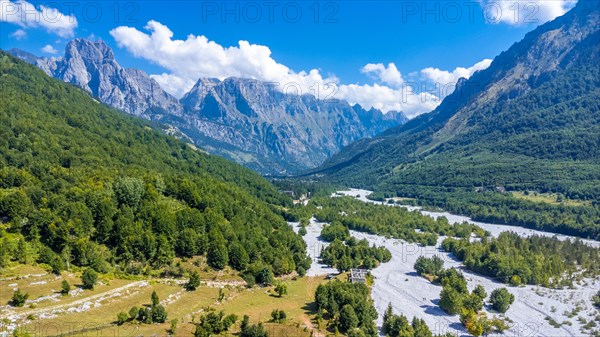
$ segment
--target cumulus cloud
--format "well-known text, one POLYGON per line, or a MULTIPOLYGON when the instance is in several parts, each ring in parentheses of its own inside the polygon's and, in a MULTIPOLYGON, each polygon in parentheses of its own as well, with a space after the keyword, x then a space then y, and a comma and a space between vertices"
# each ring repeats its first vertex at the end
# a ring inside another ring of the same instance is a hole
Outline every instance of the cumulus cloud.
POLYGON ((402 87, 394 89, 387 86, 377 84, 371 85, 365 85, 352 84, 348 85, 341 85, 339 88, 340 97, 352 104, 357 103, 366 108, 374 107, 385 112, 392 111, 402 111, 407 117, 412 118, 418 115, 434 110, 440 104, 440 99, 434 94, 427 92, 417 92, 411 85, 403 84, 402 87))
POLYGON ((125 48, 135 56, 146 59, 167 69, 170 73, 159 75, 153 78, 176 96, 180 96, 191 88, 200 77, 212 77, 222 79, 229 77, 243 77, 278 83, 282 85, 292 83, 299 85, 304 93, 312 92, 310 88, 316 83, 337 83, 338 79, 334 77, 323 77, 317 69, 306 71, 295 72, 286 66, 275 61, 271 56, 271 50, 266 46, 251 44, 247 41, 239 41, 237 46, 224 47, 204 36, 188 35, 185 40, 173 40, 173 33, 167 26, 155 21, 150 21, 145 28, 150 32, 149 34, 130 27, 123 26, 113 29, 110 33, 116 41, 119 47, 125 48))
POLYGON ((377 64, 368 64, 363 67, 361 71, 366 74, 370 74, 382 82, 397 87, 401 85, 405 82, 401 74, 394 63, 388 63, 387 69, 383 63, 379 63, 377 64))
POLYGON ((11 38, 12 37, 17 40, 21 40, 27 37, 27 35, 26 31, 22 29, 19 29, 17 30, 11 34, 11 38))
POLYGON ((59 52, 53 46, 48 44, 49 45, 45 45, 41 50, 42 52, 50 54, 56 54, 59 52))
POLYGON ((14 2, 7 0, 0 0, 0 22, 6 22, 18 25, 24 29, 35 28, 42 28, 49 32, 64 38, 74 37, 74 32, 78 24, 77 19, 72 15, 67 15, 62 13, 57 9, 41 5, 37 7, 24 0, 18 0, 14 2))
MULTIPOLYGON (((438 93, 425 90, 418 84, 407 83, 394 63, 390 63, 386 66, 382 63, 370 63, 361 68, 361 72, 375 79, 375 84, 345 84, 333 75, 324 76, 317 68, 307 71, 295 71, 273 59, 270 50, 267 46, 254 44, 241 40, 236 46, 225 47, 203 36, 188 35, 185 40, 173 39, 173 33, 167 26, 155 21, 149 21, 144 32, 132 27, 121 26, 109 31, 119 47, 124 48, 136 57, 145 59, 164 68, 166 73, 151 75, 166 91, 177 97, 181 97, 192 88, 199 78, 214 78, 241 77, 276 83, 275 88, 290 93, 296 93, 298 87, 301 93, 314 93, 317 85, 321 98, 343 99, 353 104, 357 103, 367 109, 374 107, 386 112, 394 110, 404 112, 407 116, 412 117, 435 109, 441 101, 438 93), (333 87, 336 93, 331 96, 333 87), (289 88, 290 83, 296 88, 289 88)), ((489 66, 490 60, 485 60, 469 68, 458 68, 451 72, 430 68, 416 75, 424 74, 426 83, 432 81, 455 82, 460 77, 470 77, 475 71, 489 66)))
POLYGON ((458 67, 452 71, 440 70, 442 69, 430 67, 421 70, 420 75, 427 81, 432 82, 435 89, 436 95, 442 99, 451 94, 455 90, 455 86, 459 79, 462 78, 468 79, 477 71, 486 69, 491 65, 492 61, 491 59, 485 59, 468 68, 458 67))
POLYGON ((485 19, 491 23, 503 23, 511 25, 532 24, 542 24, 564 14, 576 5, 577 0, 539 0, 535 1, 529 0, 479 0, 484 12, 485 19))
POLYGON ((477 71, 485 69, 489 67, 492 62, 492 59, 485 59, 468 68, 460 67, 457 68, 452 71, 446 71, 431 67, 421 70, 421 74, 426 78, 430 80, 443 86, 444 85, 455 83, 461 78, 469 78, 477 71))

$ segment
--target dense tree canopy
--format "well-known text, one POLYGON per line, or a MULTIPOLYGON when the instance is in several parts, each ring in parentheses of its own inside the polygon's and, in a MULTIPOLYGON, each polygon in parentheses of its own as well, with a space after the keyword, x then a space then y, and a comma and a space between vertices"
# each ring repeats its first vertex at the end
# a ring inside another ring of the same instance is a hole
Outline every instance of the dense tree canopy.
POLYGON ((373 337, 377 336, 377 330, 373 321, 377 318, 377 313, 374 307, 368 288, 365 284, 341 282, 336 280, 328 283, 319 285, 315 294, 315 302, 319 311, 326 313, 330 317, 340 317, 333 324, 340 332, 344 333, 354 328, 359 328, 367 336, 373 337))
POLYGON ((534 236, 524 238, 512 232, 503 232, 496 238, 489 239, 482 242, 472 242, 464 239, 460 240, 448 238, 444 240, 442 247, 463 261, 466 267, 482 274, 499 278, 503 282, 515 285, 526 284, 540 284, 546 286, 559 286, 570 285, 575 276, 596 275, 600 272, 600 267, 597 262, 600 258, 600 249, 589 247, 585 243, 546 237, 534 236))
POLYGON ((42 71, 0 52, 0 86, 2 101, 0 108, 0 217, 6 219, 1 232, 0 267, 14 261, 35 260, 49 265, 56 273, 72 264, 104 272, 111 270, 128 273, 140 273, 145 265, 156 268, 169 264, 175 256, 187 257, 208 254, 209 264, 218 270, 228 265, 240 271, 257 270, 270 265, 275 274, 287 274, 301 267, 307 269, 310 263, 306 256, 305 242, 295 234, 279 214, 278 207, 291 202, 257 174, 220 158, 208 155, 178 140, 155 131, 151 123, 122 114, 98 103, 81 90, 48 77, 42 71))

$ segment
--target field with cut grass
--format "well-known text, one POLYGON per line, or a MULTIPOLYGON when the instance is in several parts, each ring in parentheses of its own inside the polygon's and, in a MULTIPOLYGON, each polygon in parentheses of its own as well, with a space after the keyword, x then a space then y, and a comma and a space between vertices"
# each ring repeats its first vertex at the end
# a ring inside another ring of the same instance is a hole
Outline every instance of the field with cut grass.
POLYGON ((553 193, 544 193, 530 192, 526 193, 522 192, 512 192, 512 195, 517 198, 534 202, 550 204, 551 205, 579 206, 591 205, 591 202, 587 201, 569 199, 562 197, 557 194, 553 193))

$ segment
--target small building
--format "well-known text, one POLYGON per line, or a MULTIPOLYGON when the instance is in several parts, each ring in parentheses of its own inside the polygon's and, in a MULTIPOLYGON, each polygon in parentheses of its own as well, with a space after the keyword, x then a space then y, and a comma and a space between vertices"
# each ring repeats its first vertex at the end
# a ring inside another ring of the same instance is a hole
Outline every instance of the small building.
POLYGON ((363 269, 351 269, 350 272, 349 277, 349 281, 352 283, 366 283, 366 279, 368 272, 367 270, 363 269))

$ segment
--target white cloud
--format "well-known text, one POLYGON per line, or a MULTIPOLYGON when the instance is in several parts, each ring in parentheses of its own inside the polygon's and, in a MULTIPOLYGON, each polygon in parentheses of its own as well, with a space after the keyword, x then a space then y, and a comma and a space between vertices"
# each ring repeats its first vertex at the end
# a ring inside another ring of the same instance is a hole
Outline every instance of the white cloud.
POLYGON ((375 76, 379 80, 384 83, 397 87, 401 85, 405 82, 401 74, 394 63, 389 63, 387 69, 383 63, 379 63, 377 64, 368 64, 363 67, 361 71, 366 74, 371 74, 375 76))
POLYGON ((26 31, 22 29, 19 29, 17 30, 11 34, 11 37, 15 38, 17 40, 21 40, 27 37, 27 35, 26 31))
POLYGON ((491 23, 503 23, 511 25, 534 24, 542 24, 564 14, 576 5, 577 0, 486 0, 479 0, 482 7, 486 20, 491 23))
MULTIPOLYGON (((166 68, 166 73, 151 75, 166 91, 177 97, 181 97, 192 88, 199 78, 214 78, 241 77, 279 83, 274 87, 282 91, 286 84, 294 83, 300 87, 303 93, 315 93, 315 84, 319 86, 320 98, 344 99, 353 104, 357 103, 367 109, 374 107, 386 112, 392 110, 403 111, 407 116, 412 117, 435 109, 439 105, 441 94, 423 89, 420 84, 407 83, 395 64, 370 63, 364 66, 360 71, 376 79, 376 84, 343 84, 333 75, 323 76, 318 69, 297 72, 273 59, 270 50, 267 46, 253 44, 242 40, 235 46, 225 47, 203 36, 188 35, 185 40, 173 39, 173 33, 167 26, 155 21, 150 21, 145 28, 148 32, 144 32, 132 27, 121 26, 110 31, 111 36, 115 39, 119 47, 124 48, 136 57, 142 58, 166 68), (337 91, 331 98, 327 84, 335 83, 337 91)), ((446 78, 454 83, 460 77, 470 77, 475 71, 489 66, 490 60, 485 60, 469 68, 458 68, 450 73, 437 69, 423 70, 422 74, 428 74, 426 81, 430 82, 433 77, 446 78)), ((293 88, 285 92, 296 92, 293 88)))
POLYGON ((135 56, 146 59, 167 69, 171 73, 154 76, 156 80, 174 95, 179 96, 190 89, 200 77, 212 77, 222 79, 229 77, 243 77, 278 83, 282 86, 288 83, 296 83, 301 87, 303 93, 311 92, 311 87, 316 83, 337 83, 338 79, 334 77, 324 78, 317 69, 295 72, 286 66, 275 61, 271 56, 271 50, 266 46, 251 44, 246 41, 239 41, 237 46, 224 47, 204 36, 187 35, 186 40, 173 40, 173 33, 167 26, 155 21, 149 21, 146 27, 150 34, 145 33, 131 27, 120 26, 110 32, 119 46, 125 48, 135 56))
POLYGON ((338 95, 352 104, 357 103, 366 108, 374 107, 385 112, 394 110, 403 112, 407 117, 412 118, 418 115, 434 110, 440 103, 439 98, 435 95, 428 92, 419 93, 413 90, 412 86, 405 84, 400 88, 395 89, 385 86, 377 84, 371 85, 363 85, 352 84, 348 85, 340 85, 338 95))
POLYGON ((165 73, 158 75, 150 75, 150 77, 157 81, 161 87, 166 91, 177 97, 182 97, 186 93, 194 86, 198 79, 195 80, 189 77, 185 78, 178 77, 177 75, 173 75, 165 73))
POLYGON ((492 62, 492 59, 485 59, 468 68, 459 67, 450 72, 431 67, 421 70, 421 74, 426 78, 442 86, 455 83, 461 78, 469 78, 477 71, 485 69, 489 67, 492 62))
POLYGON ((30 3, 24 0, 18 0, 14 2, 7 0, 0 0, 0 22, 6 22, 18 25, 24 29, 35 28, 39 27, 59 36, 65 38, 74 37, 74 31, 78 24, 77 19, 72 15, 63 14, 59 10, 41 5, 37 8, 30 3))
POLYGON ((58 49, 57 51, 53 46, 48 44, 49 45, 44 46, 41 50, 42 52, 50 54, 54 54, 53 55, 58 53, 58 49))

